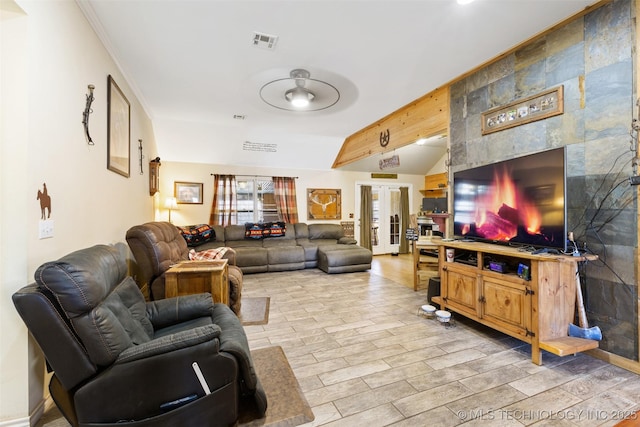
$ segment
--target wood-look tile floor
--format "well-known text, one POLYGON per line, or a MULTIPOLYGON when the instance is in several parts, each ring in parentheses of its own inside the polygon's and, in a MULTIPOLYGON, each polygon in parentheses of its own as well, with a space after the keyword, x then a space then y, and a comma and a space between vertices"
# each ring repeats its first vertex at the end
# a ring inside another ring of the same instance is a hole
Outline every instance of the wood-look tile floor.
POLYGON ((315 420, 304 426, 454 426, 463 424, 467 426, 613 426, 624 416, 640 409, 640 376, 584 354, 562 358, 544 352, 542 367, 531 363, 529 345, 455 315, 450 327, 418 315, 419 306, 426 303, 426 289, 413 292, 411 283, 400 284, 405 270, 411 273, 411 257, 401 256, 390 260, 375 257, 371 271, 345 274, 326 274, 317 269, 278 273, 248 274, 244 276, 243 296, 271 296, 269 324, 245 327, 252 349, 274 345, 282 346, 315 415, 315 420))

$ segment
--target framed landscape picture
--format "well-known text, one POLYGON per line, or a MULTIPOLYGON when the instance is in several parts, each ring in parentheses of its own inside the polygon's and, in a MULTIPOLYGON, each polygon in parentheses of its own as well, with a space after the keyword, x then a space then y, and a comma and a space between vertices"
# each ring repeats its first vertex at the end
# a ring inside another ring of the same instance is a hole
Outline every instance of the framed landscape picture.
POLYGON ((203 183, 187 182, 179 182, 175 181, 174 184, 174 195, 178 204, 203 204, 203 183))

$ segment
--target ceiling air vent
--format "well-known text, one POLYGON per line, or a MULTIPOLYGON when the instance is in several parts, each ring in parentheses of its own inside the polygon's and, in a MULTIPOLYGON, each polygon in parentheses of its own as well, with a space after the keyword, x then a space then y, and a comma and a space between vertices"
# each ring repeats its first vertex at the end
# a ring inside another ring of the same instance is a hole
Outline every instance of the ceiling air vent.
POLYGON ((271 35, 263 33, 258 32, 254 32, 253 35, 252 43, 254 46, 269 50, 273 50, 274 49, 278 39, 278 36, 271 35))

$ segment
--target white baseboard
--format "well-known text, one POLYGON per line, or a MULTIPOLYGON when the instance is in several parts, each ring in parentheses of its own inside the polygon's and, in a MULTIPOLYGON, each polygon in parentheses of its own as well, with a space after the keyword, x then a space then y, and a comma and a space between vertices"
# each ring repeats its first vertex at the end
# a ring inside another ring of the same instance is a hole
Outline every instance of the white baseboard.
POLYGON ((30 427, 30 417, 25 417, 23 418, 10 420, 0 421, 0 427, 30 427))
POLYGON ((29 427, 36 424, 42 417, 46 410, 55 404, 51 398, 51 396, 47 396, 47 398, 40 401, 33 412, 29 416, 21 418, 9 420, 0 421, 0 427, 29 427))

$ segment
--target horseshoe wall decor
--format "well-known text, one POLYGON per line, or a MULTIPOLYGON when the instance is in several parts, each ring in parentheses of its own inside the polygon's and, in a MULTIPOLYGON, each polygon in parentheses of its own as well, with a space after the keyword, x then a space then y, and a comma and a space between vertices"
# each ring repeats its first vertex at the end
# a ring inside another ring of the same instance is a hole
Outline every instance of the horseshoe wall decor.
POLYGON ((387 128, 385 132, 380 132, 379 142, 382 147, 386 147, 389 144, 390 140, 390 132, 387 128))

